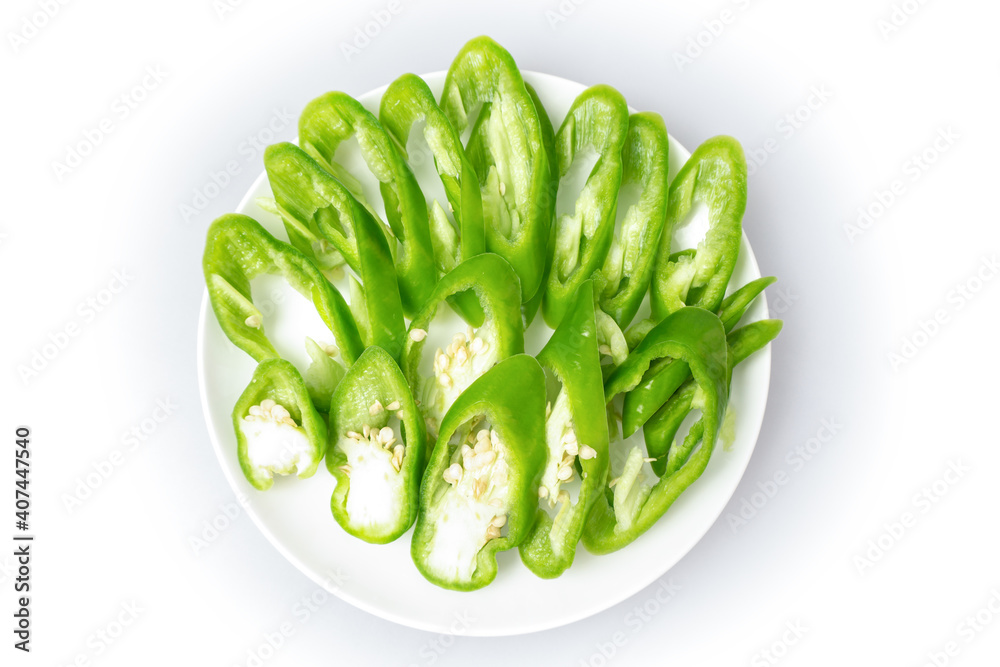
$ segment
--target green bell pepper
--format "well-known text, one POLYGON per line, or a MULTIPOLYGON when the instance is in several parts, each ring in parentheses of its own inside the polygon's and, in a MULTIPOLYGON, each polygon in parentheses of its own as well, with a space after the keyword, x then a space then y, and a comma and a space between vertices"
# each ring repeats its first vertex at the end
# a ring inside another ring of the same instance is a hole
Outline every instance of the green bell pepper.
POLYGON ((436 438, 440 423, 452 404, 464 390, 498 361, 524 351, 524 340, 520 317, 520 287, 517 277, 509 263, 493 253, 485 253, 466 260, 441 279, 424 307, 411 322, 404 348, 401 367, 409 383, 418 397, 429 435, 436 438), (449 297, 470 290, 479 302, 483 317, 455 334, 445 349, 438 348, 433 359, 433 372, 425 378, 421 373, 422 354, 430 325, 441 303, 449 297))
POLYGON ((595 499, 607 482, 608 460, 608 424, 605 416, 603 382, 598 351, 593 282, 588 280, 581 285, 574 304, 537 357, 539 364, 553 374, 560 384, 554 399, 546 408, 545 437, 548 455, 538 491, 543 505, 537 511, 537 517, 528 536, 520 546, 521 559, 532 572, 543 578, 557 577, 572 565, 587 515, 595 499), (563 485, 569 486, 578 472, 581 481, 578 489, 564 490, 563 485), (544 506, 558 508, 553 518, 544 506))
POLYGON ((583 91, 574 102, 555 137, 559 176, 564 179, 579 154, 589 149, 598 153, 597 161, 577 199, 572 213, 557 216, 552 263, 542 307, 543 316, 548 326, 556 327, 574 298, 579 285, 602 267, 614 237, 618 194, 622 179, 623 167, 622 153, 629 127, 629 115, 626 102, 619 92, 607 85, 597 85, 583 91))
POLYGON ((648 290, 653 271, 656 253, 665 222, 669 190, 668 179, 669 140, 664 121, 658 113, 644 112, 631 115, 622 153, 622 180, 619 194, 631 187, 641 187, 638 200, 623 214, 620 233, 614 237, 600 273, 602 310, 612 316, 621 329, 626 328, 635 316, 648 290))
POLYGON ((605 398, 609 403, 617 394, 635 388, 653 360, 667 357, 687 363, 701 392, 702 415, 698 431, 702 434, 701 445, 674 474, 661 478, 650 488, 640 477, 644 457, 638 445, 629 452, 622 475, 611 482, 613 503, 603 494, 596 500, 587 521, 583 536, 584 546, 593 553, 608 553, 626 546, 651 527, 704 471, 713 451, 728 401, 729 377, 726 335, 722 323, 715 314, 699 308, 684 307, 670 315, 657 325, 605 382, 605 398))
POLYGON ((367 166, 378 181, 388 223, 401 246, 395 263, 404 313, 411 314, 420 308, 433 288, 437 276, 427 214, 427 206, 416 179, 391 139, 375 117, 356 100, 343 92, 330 92, 310 102, 302 113, 299 123, 299 138, 303 149, 340 180, 350 183, 352 179, 347 171, 336 162, 335 154, 341 143, 355 136, 367 166))
POLYGON ((211 304, 220 326, 231 341, 259 362, 279 355, 263 330, 263 316, 253 303, 250 281, 260 274, 281 274, 290 285, 314 304, 321 318, 333 334, 344 360, 349 364, 354 362, 364 349, 358 330, 347 304, 337 290, 308 258, 292 246, 276 239, 251 217, 237 214, 226 214, 215 220, 209 227, 203 261, 203 268, 211 304))
MULTIPOLYGON (((687 458, 693 445, 687 437, 682 446, 674 446, 674 438, 683 421, 695 406, 698 388, 693 379, 688 379, 644 425, 644 436, 648 458, 655 459, 650 462, 654 473, 661 477, 674 473, 687 458)), ((780 332, 782 325, 781 320, 761 320, 736 329, 728 334, 730 373, 735 366, 772 341, 780 332)))
POLYGON ((457 132, 461 133, 473 123, 473 135, 479 137, 480 150, 466 151, 481 186, 487 250, 500 255, 511 264, 520 279, 523 302, 527 302, 540 287, 545 263, 550 217, 545 195, 551 187, 551 174, 542 134, 542 127, 532 99, 511 55, 492 39, 484 36, 469 41, 457 55, 448 72, 440 101, 441 108, 457 132), (479 117, 469 118, 479 107, 479 117))
MULTIPOLYGON (((653 363, 647 371, 639 385, 625 395, 623 403, 622 418, 623 437, 628 437, 640 428, 674 393, 690 375, 689 369, 684 363, 668 359, 663 359, 653 363)), ((733 329, 743 316, 751 303, 764 289, 775 281, 775 277, 764 277, 752 281, 737 290, 722 302, 718 314, 728 334, 733 329)))
POLYGON ((237 401, 232 413, 232 419, 237 441, 239 464, 246 478, 257 490, 266 491, 272 486, 274 475, 296 474, 301 478, 307 478, 315 473, 323 456, 327 431, 325 422, 314 407, 303 379, 294 366, 286 360, 274 358, 262 361, 257 367, 249 384, 237 401))
POLYGON ((545 462, 545 454, 537 439, 545 427, 545 377, 536 360, 521 353, 500 362, 470 385, 452 406, 445 417, 421 485, 420 508, 411 544, 411 555, 419 571, 427 580, 445 588, 467 591, 482 588, 494 579, 498 570, 496 553, 518 546, 524 540, 536 517, 539 481, 545 462))
POLYGON ((416 517, 420 482, 426 449, 425 434, 421 417, 406 381, 391 355, 381 348, 373 346, 368 348, 348 371, 334 393, 330 408, 330 425, 326 465, 337 481, 330 504, 334 518, 348 533, 371 543, 383 544, 393 541, 409 529, 416 517))
POLYGON ((707 140, 697 148, 673 180, 670 187, 666 223, 662 234, 651 286, 651 308, 654 321, 658 321, 683 306, 696 306, 715 312, 721 304, 738 256, 742 235, 742 218, 746 207, 747 185, 747 166, 743 150, 738 141, 729 136, 719 136, 707 140), (704 205, 708 211, 709 226, 705 236, 693 253, 670 254, 670 244, 674 229, 687 220, 697 205, 704 205))

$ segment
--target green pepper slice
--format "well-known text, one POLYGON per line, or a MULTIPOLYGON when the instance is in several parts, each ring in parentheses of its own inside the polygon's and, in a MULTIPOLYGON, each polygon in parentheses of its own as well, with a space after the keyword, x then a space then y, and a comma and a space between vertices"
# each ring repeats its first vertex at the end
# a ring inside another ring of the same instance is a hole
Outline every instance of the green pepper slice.
POLYGON ((351 312, 340 293, 308 258, 292 246, 273 237, 258 222, 247 216, 227 213, 215 220, 209 227, 203 261, 203 269, 213 310, 222 329, 232 342, 259 362, 279 355, 263 330, 263 316, 253 303, 250 282, 255 277, 262 274, 277 274, 283 276, 290 285, 314 304, 321 318, 333 334, 344 360, 349 364, 355 361, 364 348, 351 312))
POLYGON ((237 441, 239 464, 247 480, 258 490, 265 491, 272 487, 274 474, 283 475, 296 474, 301 478, 307 478, 315 473, 323 456, 327 432, 326 425, 314 406, 302 377, 291 363, 282 359, 274 358, 262 361, 257 367, 249 384, 237 401, 232 413, 232 419, 237 441))
POLYGON ((697 148, 671 183, 666 223, 662 234, 651 286, 651 307, 654 320, 658 321, 683 306, 696 306, 715 312, 721 304, 739 253, 747 192, 747 166, 743 150, 738 141, 729 136, 719 136, 707 140, 697 148), (709 226, 705 236, 693 253, 670 254, 670 244, 674 229, 685 222, 699 203, 708 208, 709 226))
POLYGON ((597 152, 598 158, 575 203, 573 213, 557 216, 553 254, 542 310, 546 323, 553 328, 558 325, 572 301, 580 284, 601 268, 611 246, 615 230, 617 200, 623 172, 622 152, 629 126, 629 115, 626 102, 619 92, 607 85, 597 85, 584 90, 574 101, 555 138, 559 177, 565 177, 578 155, 588 149, 597 152))
POLYGON ((545 378, 536 360, 521 353, 500 362, 470 385, 446 414, 421 485, 419 511, 411 545, 412 559, 423 576, 438 586, 467 592, 487 586, 497 575, 496 553, 518 546, 526 537, 536 516, 538 481, 545 463, 545 453, 536 440, 544 430, 545 378))
POLYGON ((549 227, 548 204, 540 205, 550 188, 551 174, 538 114, 514 60, 505 49, 488 37, 482 36, 469 41, 457 55, 448 72, 441 97, 440 107, 459 134, 472 124, 479 127, 472 132, 481 137, 482 150, 467 151, 480 183, 486 232, 486 246, 489 251, 500 255, 511 264, 520 279, 523 302, 527 302, 540 287, 545 263, 549 227), (479 116, 470 118, 478 106, 481 110, 479 116))
MULTIPOLYGON (((640 428, 674 393, 690 375, 688 367, 682 362, 676 362, 667 358, 653 363, 639 384, 625 395, 623 403, 622 418, 623 437, 628 437, 640 428)), ((764 277, 752 281, 737 290, 722 302, 718 314, 728 334, 741 319, 752 302, 766 287, 775 282, 775 277, 764 277)))
POLYGON ((670 315, 657 325, 605 382, 605 398, 609 403, 617 394, 635 387, 653 360, 667 357, 681 360, 688 364, 702 396, 702 415, 696 431, 701 437, 701 445, 673 475, 662 477, 650 488, 639 477, 644 456, 638 446, 630 451, 621 476, 614 481, 612 504, 603 493, 594 503, 583 534, 583 543, 592 553, 608 553, 626 546, 651 527, 683 492, 704 472, 716 443, 728 400, 728 348, 723 325, 716 315, 700 308, 684 307, 670 315))
POLYGON ((593 281, 588 280, 581 285, 574 304, 537 357, 539 364, 552 373, 561 385, 554 399, 546 408, 545 437, 548 455, 539 488, 540 502, 551 509, 558 508, 554 517, 544 507, 539 507, 534 525, 520 548, 521 559, 532 572, 543 578, 557 577, 572 565, 587 515, 596 497, 606 485, 608 466, 608 424, 605 416, 603 383, 598 348, 593 281), (580 480, 579 490, 564 490, 577 475, 580 480))
POLYGON ((422 310, 411 322, 404 348, 401 366, 408 381, 418 397, 429 435, 436 438, 440 423, 452 404, 464 390, 498 361, 524 351, 524 341, 520 318, 520 287, 517 277, 509 263, 499 256, 491 253, 485 253, 466 260, 441 279, 422 310), (446 349, 438 348, 433 359, 433 372, 425 378, 421 373, 422 354, 430 324, 442 302, 449 297, 468 291, 473 292, 484 316, 455 334, 446 349))
POLYGON ((648 289, 652 276, 656 254, 666 217, 669 187, 668 182, 669 139, 663 119, 658 113, 644 112, 631 115, 622 153, 622 179, 620 193, 631 187, 641 188, 638 200, 623 214, 620 234, 614 237, 600 273, 602 286, 600 307, 613 318, 621 329, 625 329, 635 316, 648 289))
POLYGON ((421 417, 406 381, 392 356, 382 348, 373 346, 368 348, 348 371, 334 393, 330 408, 330 424, 326 463, 337 482, 330 502, 333 516, 346 532, 370 543, 384 544, 393 541, 409 529, 416 517, 420 482, 426 449, 425 434, 421 417))
POLYGON ((355 136, 367 166, 378 181, 389 226, 401 245, 396 261, 396 271, 404 313, 410 315, 422 306, 433 287, 437 278, 425 200, 415 178, 390 137, 371 113, 358 101, 343 92, 330 92, 310 102, 303 111, 299 123, 299 137, 303 149, 340 180, 350 183, 354 179, 335 159, 336 150, 341 143, 355 136))
MULTIPOLYGON (((697 384, 689 378, 644 425, 644 436, 648 457, 655 459, 650 462, 654 473, 661 477, 676 471, 689 455, 692 444, 688 437, 680 447, 674 445, 674 438, 683 421, 693 408, 697 394, 697 384)), ((783 326, 781 320, 760 320, 734 330, 728 334, 730 373, 734 367, 775 339, 783 326)))

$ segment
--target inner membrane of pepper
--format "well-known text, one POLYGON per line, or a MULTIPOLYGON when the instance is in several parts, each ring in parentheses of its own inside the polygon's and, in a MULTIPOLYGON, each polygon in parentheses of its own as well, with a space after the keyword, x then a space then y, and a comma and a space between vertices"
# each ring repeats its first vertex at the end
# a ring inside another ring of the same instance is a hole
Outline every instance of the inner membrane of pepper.
POLYGON ((339 468, 350 479, 346 502, 346 509, 352 525, 360 529, 367 529, 392 526, 404 512, 403 503, 407 502, 407 496, 402 468, 405 452, 398 415, 399 405, 398 401, 386 403, 377 400, 369 407, 359 431, 348 430, 339 433, 334 448, 347 459, 339 468))
POLYGON ((466 423, 455 432, 450 441, 448 466, 440 473, 442 480, 438 481, 428 517, 435 525, 426 566, 442 578, 458 581, 470 581, 475 573, 478 554, 488 541, 499 538, 504 534, 509 508, 509 471, 506 448, 498 431, 482 418, 476 418, 466 423))
POLYGON ((316 460, 315 450, 305 432, 295 421, 285 407, 270 399, 263 399, 259 405, 251 406, 239 423, 240 430, 246 440, 246 455, 260 477, 266 479, 272 479, 274 474, 284 475, 301 473, 313 465, 316 460))
MULTIPOLYGON (((461 393, 496 363, 498 357, 496 324, 488 316, 485 323, 477 329, 469 326, 453 334, 449 342, 437 347, 434 353, 431 374, 422 378, 421 405, 429 435, 436 436, 444 415, 461 393)), ((431 332, 436 339, 438 332, 431 332)))

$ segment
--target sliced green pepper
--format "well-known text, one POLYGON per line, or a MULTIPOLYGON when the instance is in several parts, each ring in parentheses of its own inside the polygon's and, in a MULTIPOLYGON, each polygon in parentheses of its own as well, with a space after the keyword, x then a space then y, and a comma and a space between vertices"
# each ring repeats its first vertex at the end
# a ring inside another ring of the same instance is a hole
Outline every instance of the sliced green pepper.
MULTIPOLYGON (((674 446, 674 438, 684 419, 693 409, 698 387, 692 379, 688 379, 644 425, 644 436, 648 457, 655 459, 650 462, 653 470, 658 476, 675 472, 686 459, 693 444, 687 438, 681 447, 674 446)), ((781 320, 761 320, 739 328, 728 334, 730 373, 735 366, 772 341, 780 332, 782 325, 781 320)))
POLYGON ((419 511, 411 545, 411 555, 419 571, 430 581, 445 588, 467 591, 482 588, 494 579, 498 570, 496 553, 518 546, 526 537, 536 516, 539 478, 545 463, 545 451, 536 441, 544 429, 545 378, 537 362, 527 355, 516 355, 502 361, 468 387, 446 414, 421 486, 419 511))
POLYGON ((520 279, 523 302, 527 302, 540 287, 546 258, 546 249, 549 226, 548 203, 542 204, 550 187, 551 175, 538 114, 512 56, 492 39, 484 36, 469 41, 459 53, 448 71, 440 103, 441 108, 456 130, 461 133, 471 124, 479 126, 472 133, 481 137, 481 150, 467 152, 477 174, 482 192, 483 210, 486 228, 486 246, 489 251, 500 255, 512 265, 520 279), (481 107, 478 118, 469 116, 481 107))
POLYGON ((601 268, 611 246, 615 230, 617 200, 623 172, 622 152, 629 126, 629 115, 626 102, 619 92, 607 85, 597 85, 583 91, 574 101, 555 138, 559 177, 565 177, 579 154, 589 149, 597 152, 598 158, 574 205, 573 213, 557 216, 554 249, 542 310, 546 323, 553 328, 558 325, 572 301, 580 284, 601 268))
POLYGON ((733 137, 719 136, 706 141, 697 148, 671 183, 666 223, 662 234, 651 286, 651 307, 654 320, 658 321, 684 305, 700 307, 715 312, 721 304, 739 253, 747 192, 747 164, 742 147, 733 137), (698 204, 707 206, 709 223, 707 233, 694 252, 671 255, 670 244, 674 229, 685 222, 698 204))
POLYGON ((257 367, 249 384, 238 400, 232 412, 232 418, 237 440, 239 462, 246 479, 258 490, 264 491, 272 487, 274 475, 296 474, 301 478, 307 478, 315 473, 323 456, 327 432, 325 423, 313 405, 303 379, 294 366, 289 361, 274 358, 262 361, 257 367))
POLYGON ((400 250, 395 264, 403 310, 410 315, 421 307, 435 284, 436 273, 425 200, 414 176, 390 137, 371 113, 356 100, 343 92, 330 92, 310 102, 302 113, 299 123, 299 136, 302 148, 339 179, 351 182, 349 173, 335 161, 336 150, 341 143, 355 135, 367 166, 378 181, 389 226, 400 243, 400 250))
POLYGON ((601 293, 601 308, 615 319, 620 328, 625 329, 634 318, 649 287, 656 255, 665 221, 668 198, 668 168, 669 142, 666 128, 661 115, 654 113, 644 112, 630 115, 627 135, 622 152, 622 180, 620 192, 631 186, 641 188, 638 201, 624 213, 620 234, 614 237, 599 276, 604 285, 601 293))
POLYGON ((593 282, 588 280, 581 285, 575 302, 536 359, 542 367, 552 372, 561 385, 552 403, 547 405, 545 431, 548 456, 539 488, 541 503, 557 510, 554 519, 544 507, 537 509, 537 518, 528 536, 519 548, 522 561, 536 575, 546 578, 557 577, 572 565, 587 515, 596 497, 606 485, 608 466, 608 424, 605 416, 603 382, 598 351, 593 282), (581 482, 578 490, 561 489, 563 484, 569 485, 578 472, 581 482))
POLYGON ((651 527, 669 508, 679 495, 703 474, 714 448, 728 401, 729 376, 728 371, 728 348, 723 325, 716 315, 700 308, 684 307, 670 315, 657 325, 605 382, 605 398, 609 402, 619 393, 629 390, 639 383, 646 370, 654 360, 667 357, 683 361, 689 365, 702 397, 702 414, 696 432, 702 435, 700 448, 688 458, 676 472, 660 479, 650 488, 639 478, 644 456, 639 446, 630 450, 622 475, 614 481, 613 504, 603 494, 596 500, 587 521, 583 536, 584 547, 595 553, 608 553, 626 546, 651 527))
MULTIPOLYGON (((622 419, 623 436, 628 437, 640 428, 674 393, 690 375, 688 367, 682 362, 665 359, 652 364, 639 385, 625 395, 623 404, 622 419)), ((722 302, 718 314, 727 333, 733 329, 743 316, 751 303, 766 287, 775 281, 775 277, 764 277, 752 281, 734 292, 722 302)))
POLYGON ((326 461, 327 468, 337 480, 330 504, 334 518, 347 532, 368 542, 381 544, 391 542, 408 530, 416 517, 420 481, 426 449, 425 434, 421 417, 406 381, 392 357, 382 347, 368 347, 338 386, 331 403, 329 440, 326 461))
POLYGON ((349 364, 354 362, 364 349, 360 336, 347 304, 337 290, 308 258, 293 247, 272 237, 259 223, 246 215, 226 214, 215 220, 209 228, 203 260, 203 268, 211 304, 221 327, 231 341, 258 361, 280 357, 263 330, 263 317, 252 301, 250 280, 261 274, 281 274, 293 288, 313 302, 321 318, 333 334, 344 360, 349 364))
POLYGON ((429 435, 436 438, 441 420, 461 393, 498 361, 525 351, 520 316, 520 285, 512 267, 498 255, 485 253, 466 260, 441 279, 422 310, 411 322, 402 357, 402 368, 407 379, 419 399, 429 435), (482 319, 455 333, 447 349, 437 348, 433 361, 433 373, 425 378, 421 374, 422 353, 430 324, 442 302, 449 297, 470 290, 478 300, 483 314, 482 319))

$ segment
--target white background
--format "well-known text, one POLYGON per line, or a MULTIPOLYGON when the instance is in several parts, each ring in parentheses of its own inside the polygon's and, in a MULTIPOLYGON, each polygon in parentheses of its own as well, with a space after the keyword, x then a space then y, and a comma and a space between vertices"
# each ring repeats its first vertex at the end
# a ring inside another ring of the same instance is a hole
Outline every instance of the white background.
MULTIPOLYGON (((994 36, 1000 5, 983 1, 809 3, 791 0, 646 3, 620 1, 464 3, 402 0, 366 45, 356 36, 388 3, 189 0, 157 4, 106 0, 69 2, 5 1, 1 17, 4 210, 0 223, 0 280, 5 287, 1 432, 11 452, 16 425, 33 428, 33 650, 30 656, 12 650, 13 560, 6 545, 1 550, 3 664, 255 664, 249 656, 286 623, 293 631, 263 664, 438 665, 464 664, 641 665, 669 661, 697 665, 993 664, 1000 651, 1000 545, 998 534, 997 341, 1000 232, 996 212, 1000 53, 994 36), (466 39, 485 32, 504 44, 523 67, 583 82, 614 84, 634 107, 662 113, 672 134, 690 149, 713 134, 730 133, 763 162, 752 174, 746 228, 763 272, 781 278, 768 292, 773 314, 787 321, 773 352, 772 386, 763 432, 743 482, 714 528, 663 580, 676 588, 669 602, 657 601, 658 584, 602 614, 561 629, 517 638, 451 640, 382 621, 331 597, 305 615, 301 604, 316 588, 277 553, 240 510, 212 453, 199 404, 195 370, 196 317, 203 289, 200 262, 205 228, 215 216, 233 209, 263 166, 249 139, 291 140, 297 115, 310 99, 330 89, 360 94, 403 73, 445 69, 466 39), (105 120, 100 143, 69 173, 57 166, 105 120), (231 160, 239 170, 224 188, 208 187, 231 160), (98 636, 120 619, 130 624, 108 645, 98 636), (202 210, 184 215, 197 193, 212 195, 202 210), (856 230, 859 206, 881 214, 856 230), (815 454, 801 463, 795 449, 811 446, 815 454), (912 161, 927 152, 925 170, 912 161)), ((13 533, 12 460, 6 459, 0 536, 13 533)))

